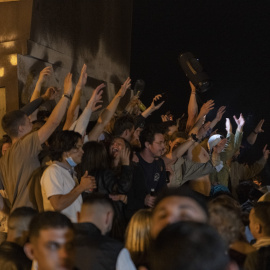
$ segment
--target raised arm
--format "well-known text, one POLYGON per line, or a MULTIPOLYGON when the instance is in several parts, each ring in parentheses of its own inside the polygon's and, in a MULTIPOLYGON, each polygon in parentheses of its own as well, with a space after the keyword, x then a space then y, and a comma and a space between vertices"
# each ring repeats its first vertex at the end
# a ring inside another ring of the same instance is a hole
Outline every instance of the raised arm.
POLYGON ((226 106, 222 106, 218 109, 215 119, 211 122, 210 127, 212 130, 216 125, 220 120, 221 120, 223 115, 226 111, 226 106))
POLYGON ((73 130, 80 133, 81 135, 85 135, 85 132, 90 118, 92 113, 93 112, 101 108, 103 106, 100 104, 98 104, 103 102, 102 99, 103 90, 101 90, 104 86, 105 88, 105 84, 100 84, 94 91, 83 112, 80 116, 77 121, 74 122, 70 128, 70 130, 73 130))
POLYGON ((54 131, 60 123, 65 113, 68 104, 69 98, 66 96, 70 96, 70 95, 72 91, 72 74, 68 73, 65 79, 64 84, 64 93, 62 97, 52 112, 46 123, 38 130, 38 134, 39 138, 41 144, 45 142, 50 136, 54 131))
POLYGON ((155 111, 159 109, 164 103, 165 101, 162 102, 156 106, 155 107, 154 101, 156 101, 162 97, 161 95, 156 95, 153 100, 151 104, 141 115, 145 118, 146 118, 150 115, 155 111))
POLYGON ((196 121, 196 119, 198 115, 198 107, 196 97, 196 89, 194 85, 189 81, 190 86, 191 88, 191 92, 188 107, 188 118, 186 126, 186 131, 189 132, 190 130, 194 125, 196 121))
POLYGON ((249 135, 246 140, 247 140, 247 142, 251 145, 253 145, 255 142, 257 138, 258 134, 264 132, 264 130, 262 128, 263 122, 264 124, 264 119, 262 119, 262 121, 261 119, 255 128, 249 135))
POLYGON ((131 85, 131 79, 128 77, 118 92, 107 107, 106 108, 100 115, 95 126, 90 132, 88 136, 89 141, 96 141, 100 135, 103 131, 105 127, 109 122, 114 114, 120 101, 120 100, 125 94, 127 90, 131 85))
POLYGON ((76 86, 74 94, 69 107, 67 113, 66 121, 64 125, 63 130, 68 130, 74 121, 76 109, 79 106, 82 89, 85 85, 87 80, 87 74, 86 72, 87 66, 84 64, 82 68, 79 80, 76 86))

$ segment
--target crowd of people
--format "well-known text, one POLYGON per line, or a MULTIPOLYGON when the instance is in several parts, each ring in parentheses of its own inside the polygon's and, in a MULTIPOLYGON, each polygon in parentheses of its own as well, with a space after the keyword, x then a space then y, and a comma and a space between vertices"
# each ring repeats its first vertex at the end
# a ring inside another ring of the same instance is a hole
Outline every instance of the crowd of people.
POLYGON ((87 66, 84 65, 74 91, 72 85, 72 73, 66 75, 61 98, 59 89, 54 86, 46 87, 46 83, 54 71, 49 66, 42 70, 29 103, 20 109, 6 113, 1 120, 2 127, 6 134, 1 140, 0 177, 0 269, 31 269, 46 270, 69 269, 170 270, 182 269, 189 270, 262 270, 270 269, 270 196, 268 179, 261 180, 259 176, 267 162, 270 153, 266 145, 261 151, 261 158, 252 164, 246 161, 257 138, 263 130, 264 119, 260 121, 251 133, 243 137, 245 122, 244 115, 232 117, 237 128, 234 134, 230 118, 222 119, 226 111, 226 106, 218 108, 214 119, 209 119, 209 112, 215 110, 214 100, 207 101, 199 109, 196 87, 190 82, 191 90, 187 115, 176 120, 170 112, 160 116, 160 123, 151 123, 150 115, 157 112, 165 102, 162 95, 155 96, 147 109, 137 95, 133 95, 124 110, 120 111, 117 106, 132 84, 128 77, 106 108, 102 108, 102 95, 106 84, 97 86, 83 111, 80 110, 80 98, 87 81, 87 66), (44 111, 44 102, 59 100, 52 111, 44 111), (217 133, 214 126, 224 121, 224 132, 217 133), (91 116, 94 111, 99 111, 98 120, 92 121, 91 116))

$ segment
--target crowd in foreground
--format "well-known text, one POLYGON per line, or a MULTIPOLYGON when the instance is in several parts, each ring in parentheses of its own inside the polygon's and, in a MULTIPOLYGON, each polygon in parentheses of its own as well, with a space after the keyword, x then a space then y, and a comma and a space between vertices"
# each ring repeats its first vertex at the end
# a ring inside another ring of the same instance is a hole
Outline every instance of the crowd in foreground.
POLYGON ((214 127, 221 121, 226 110, 225 106, 218 108, 214 119, 208 119, 208 113, 216 108, 213 100, 208 101, 198 108, 196 89, 192 83, 187 116, 175 121, 170 113, 161 116, 162 121, 158 124, 149 123, 150 115, 159 110, 163 106, 162 95, 155 96, 150 106, 145 108, 137 95, 133 96, 123 111, 119 111, 118 104, 132 84, 130 78, 126 80, 106 108, 102 108, 102 96, 105 83, 97 86, 83 111, 79 112, 80 98, 87 81, 86 65, 84 65, 73 94, 71 73, 67 74, 64 83, 62 97, 56 87, 49 87, 41 94, 48 78, 53 72, 51 67, 44 68, 41 72, 29 104, 18 110, 9 112, 0 120, 5 134, 1 141, 0 176, 0 220, 1 224, 0 239, 0 269, 35 269, 44 270, 71 269, 126 269, 155 270, 174 269, 197 270, 245 270, 270 269, 270 196, 268 179, 259 180, 258 176, 265 166, 269 156, 267 145, 261 150, 261 158, 251 164, 245 161, 263 129, 264 120, 259 121, 251 133, 243 137, 245 122, 244 115, 232 117, 237 127, 234 134, 230 119, 226 117, 224 133, 218 135, 214 127), (44 102, 59 100, 52 111, 44 110, 44 102), (94 111, 100 111, 97 121, 89 121, 94 111))

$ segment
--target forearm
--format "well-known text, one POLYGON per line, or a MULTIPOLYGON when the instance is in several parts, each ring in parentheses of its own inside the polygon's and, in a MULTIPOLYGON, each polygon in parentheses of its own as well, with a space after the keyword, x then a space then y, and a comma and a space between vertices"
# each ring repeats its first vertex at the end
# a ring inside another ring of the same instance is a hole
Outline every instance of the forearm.
POLYGON ((50 201, 55 211, 61 211, 70 206, 80 195, 83 191, 80 185, 77 186, 67 194, 63 195, 55 195, 49 198, 50 201))
POLYGON ((34 101, 35 100, 39 97, 40 97, 40 93, 42 85, 42 82, 38 80, 35 88, 31 97, 30 102, 34 101))
POLYGON ((76 88, 74 94, 67 112, 67 116, 65 124, 63 128, 63 130, 68 130, 72 124, 74 118, 74 114, 76 109, 80 102, 81 93, 81 89, 80 88, 76 88))
POLYGON ((190 139, 189 139, 183 143, 176 148, 172 153, 172 157, 173 159, 182 157, 186 152, 195 142, 194 140, 190 139))
POLYGON ((253 145, 255 142, 257 138, 258 134, 259 133, 255 133, 253 130, 246 139, 247 142, 251 145, 253 145))
POLYGON ((26 113, 27 116, 31 115, 34 111, 38 109, 40 105, 44 102, 44 98, 42 97, 40 97, 32 101, 28 104, 26 105, 22 108, 20 110, 26 113))
POLYGON ((87 107, 86 107, 83 112, 78 119, 75 126, 72 130, 73 130, 80 133, 82 135, 84 135, 92 113, 92 110, 87 107))
POLYGON ((149 106, 145 111, 140 114, 145 118, 146 118, 152 114, 155 110, 153 107, 154 106, 149 106))

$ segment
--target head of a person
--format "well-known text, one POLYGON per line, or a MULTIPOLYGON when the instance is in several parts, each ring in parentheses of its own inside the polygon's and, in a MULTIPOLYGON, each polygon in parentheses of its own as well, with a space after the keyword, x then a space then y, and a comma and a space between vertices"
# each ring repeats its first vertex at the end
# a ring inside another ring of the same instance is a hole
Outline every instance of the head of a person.
POLYGON ((108 155, 107 151, 103 143, 94 141, 91 141, 84 144, 83 147, 84 154, 83 155, 81 164, 79 166, 82 176, 87 170, 90 175, 95 175, 95 171, 96 172, 100 170, 105 170, 109 168, 108 155))
POLYGON ((245 241, 245 227, 241 219, 241 217, 237 208, 222 205, 217 203, 214 203, 209 205, 209 213, 210 215, 209 224, 215 228, 228 246, 238 241, 245 241))
POLYGON ((208 148, 210 153, 212 153, 213 149, 219 145, 219 142, 220 144, 223 138, 224 140, 224 137, 223 136, 219 134, 214 134, 216 135, 213 135, 209 138, 208 143, 208 148))
POLYGON ((249 224, 250 230, 255 239, 259 239, 263 237, 270 237, 270 202, 264 201, 266 202, 259 202, 255 204, 250 213, 249 218, 250 223, 249 224))
POLYGON ((104 235, 111 231, 112 227, 113 220, 114 214, 114 210, 111 202, 109 198, 108 198, 103 194, 97 193, 93 193, 86 197, 82 205, 81 211, 78 215, 78 222, 81 223, 89 222, 94 224, 101 232, 104 235))
POLYGON ((149 249, 150 243, 150 235, 151 211, 148 209, 141 209, 134 214, 131 219, 126 230, 125 242, 125 246, 128 250, 135 265, 138 266, 144 262, 147 253, 149 249))
POLYGON ((2 119, 2 127, 3 129, 7 134, 9 136, 13 139, 14 138, 20 138, 32 131, 32 124, 29 119, 27 115, 23 111, 19 110, 15 110, 5 114, 2 119))
POLYGON ((7 135, 4 135, 2 139, 0 141, 0 157, 4 155, 6 152, 11 146, 12 142, 11 138, 7 135))
POLYGON ((185 132, 181 132, 175 131, 177 132, 172 133, 170 137, 168 138, 168 142, 170 150, 171 151, 175 150, 178 146, 185 142, 188 138, 188 136, 185 132))
POLYGON ((110 156, 113 159, 120 159, 122 151, 128 149, 130 153, 129 159, 131 159, 131 146, 129 142, 122 137, 114 137, 111 142, 109 150, 110 156))
POLYGON ((52 141, 50 145, 51 155, 52 160, 61 161, 59 162, 67 161, 70 166, 74 167, 81 162, 83 154, 83 148, 82 136, 78 133, 73 131, 65 130, 57 133, 52 141))
POLYGON ((53 212, 50 211, 46 212, 40 213, 32 219, 29 228, 29 241, 24 248, 25 252, 29 259, 37 262, 39 270, 61 270, 65 269, 69 270, 73 269, 74 263, 74 230, 72 222, 64 215, 58 212, 53 212))
POLYGON ((118 136, 122 137, 128 141, 129 142, 131 141, 133 134, 135 130, 135 123, 134 119, 131 115, 127 114, 128 115, 124 115, 117 118, 114 124, 113 132, 114 136, 118 136))
POLYGON ((162 229, 168 225, 180 221, 192 221, 201 222, 205 223, 208 222, 208 212, 206 202, 195 194, 192 190, 184 186, 181 188, 172 188, 166 189, 158 195, 153 209, 151 221, 151 236, 154 240, 162 229))
POLYGON ((165 145, 164 136, 162 133, 162 131, 158 125, 149 125, 142 131, 140 135, 141 149, 143 151, 147 151, 151 156, 155 157, 159 157, 163 155, 165 149, 165 145))
POLYGON ((7 241, 16 243, 19 245, 23 246, 26 242, 28 238, 29 230, 28 228, 31 220, 38 212, 32 208, 28 207, 19 207, 14 210, 10 215, 8 221, 8 230, 7 241))
POLYGON ((163 135, 164 134, 172 135, 173 133, 178 131, 178 128, 175 121, 169 120, 171 121, 162 122, 161 125, 160 125, 163 131, 163 135))
POLYGON ((224 270, 229 269, 229 258, 226 252, 226 246, 223 241, 214 228, 213 228, 207 224, 190 221, 183 221, 171 224, 162 230, 151 246, 150 255, 150 270, 176 270, 180 269, 191 270, 224 270))

